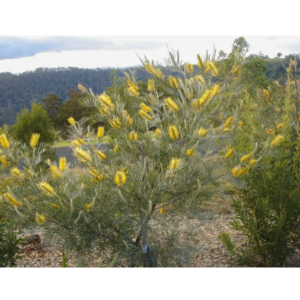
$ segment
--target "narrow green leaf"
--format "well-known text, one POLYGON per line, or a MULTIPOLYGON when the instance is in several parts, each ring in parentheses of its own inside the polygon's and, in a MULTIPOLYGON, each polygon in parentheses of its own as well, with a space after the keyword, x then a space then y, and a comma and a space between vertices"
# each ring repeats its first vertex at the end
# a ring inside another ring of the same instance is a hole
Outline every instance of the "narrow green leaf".
POLYGON ((78 259, 78 263, 77 267, 81 267, 82 266, 81 261, 81 257, 79 255, 78 259))
POLYGON ((63 250, 63 260, 62 267, 67 267, 66 263, 66 259, 64 249, 63 250))
POLYGON ((118 257, 118 255, 116 255, 112 261, 108 266, 109 267, 113 267, 118 257))
POLYGON ((103 260, 99 260, 101 261, 98 263, 97 267, 101 267, 103 260))

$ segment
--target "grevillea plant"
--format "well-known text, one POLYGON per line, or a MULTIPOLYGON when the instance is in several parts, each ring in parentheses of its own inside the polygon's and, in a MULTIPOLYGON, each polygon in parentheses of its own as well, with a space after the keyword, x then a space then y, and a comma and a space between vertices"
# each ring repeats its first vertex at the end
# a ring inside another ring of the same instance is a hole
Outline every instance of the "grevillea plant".
MULTIPOLYGON (((117 93, 94 95, 92 91, 79 84, 78 88, 86 95, 85 105, 95 107, 99 110, 97 121, 105 122, 106 126, 98 128, 97 132, 93 132, 81 122, 76 122, 71 115, 68 120, 70 132, 75 136, 73 153, 77 160, 77 164, 71 164, 64 158, 59 158, 59 164, 53 161, 45 160, 49 166, 47 173, 41 173, 37 166, 43 158, 44 146, 38 143, 39 135, 33 135, 29 146, 18 146, 5 135, 1 135, 1 160, 15 180, 4 192, 2 196, 4 202, 12 206, 25 225, 36 224, 43 227, 48 236, 61 243, 65 249, 75 249, 82 254, 92 249, 109 252, 112 258, 117 252, 120 261, 127 262, 127 266, 169 266, 188 265, 186 255, 191 249, 188 240, 181 240, 176 229, 170 226, 173 215, 167 211, 178 212, 196 208, 202 200, 208 200, 215 194, 221 192, 220 186, 221 180, 231 180, 236 181, 246 175, 256 163, 244 164, 234 172, 230 171, 232 167, 228 162, 234 152, 230 133, 235 131, 239 111, 237 106, 240 82, 238 76, 243 64, 243 57, 237 53, 232 69, 226 76, 219 77, 218 61, 208 55, 204 59, 198 55, 197 67, 190 63, 181 63, 179 57, 170 52, 170 68, 179 75, 165 76, 159 67, 146 59, 142 61, 144 68, 151 76, 145 89, 140 88, 133 73, 125 73, 127 83, 126 92, 133 100, 129 103, 124 103, 122 97, 117 93), (17 166, 19 156, 24 158, 24 171, 17 166), (104 145, 104 139, 111 141, 104 145)), ((249 161, 249 156, 240 159, 244 162, 249 161)), ((252 153, 261 149, 251 149, 252 153)))

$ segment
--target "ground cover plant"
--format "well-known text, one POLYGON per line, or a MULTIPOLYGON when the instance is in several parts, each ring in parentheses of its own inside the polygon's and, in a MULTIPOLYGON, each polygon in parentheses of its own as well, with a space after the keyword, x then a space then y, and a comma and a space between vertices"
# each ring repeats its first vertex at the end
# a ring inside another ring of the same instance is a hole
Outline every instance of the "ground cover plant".
MULTIPOLYGON (((100 112, 94 116, 96 122, 102 122, 106 126, 99 126, 95 132, 82 121, 76 121, 71 115, 68 119, 70 135, 74 137, 74 152, 80 172, 76 172, 62 156, 58 164, 45 156, 46 145, 40 142, 38 133, 32 133, 29 143, 21 144, 3 133, 1 137, 1 166, 11 173, 12 179, 2 192, 2 202, 13 209, 23 227, 43 226, 47 237, 59 243, 67 250, 75 249, 81 257, 87 257, 91 251, 110 252, 112 260, 116 255, 130 266, 192 266, 191 256, 193 236, 187 235, 180 241, 175 226, 169 226, 165 216, 168 209, 179 212, 197 211, 203 202, 218 194, 222 195, 227 187, 224 182, 231 183, 236 187, 240 200, 233 202, 237 217, 233 224, 237 230, 242 229, 249 239, 250 249, 252 244, 252 234, 257 235, 261 228, 246 229, 252 220, 247 212, 247 225, 244 212, 253 211, 253 201, 248 199, 250 191, 259 194, 257 203, 263 203, 267 207, 273 200, 268 197, 262 198, 254 182, 259 175, 267 180, 267 173, 272 183, 264 195, 270 194, 276 184, 272 172, 274 163, 280 174, 286 178, 291 174, 291 170, 282 173, 290 154, 294 157, 292 168, 295 179, 283 194, 283 199, 265 221, 264 229, 279 222, 284 211, 293 211, 293 219, 286 215, 290 223, 282 230, 270 235, 272 244, 274 235, 295 235, 296 225, 298 221, 298 194, 291 191, 299 181, 296 167, 298 163, 297 148, 293 142, 295 134, 288 135, 292 125, 296 133, 298 127, 297 118, 289 119, 295 111, 292 101, 294 94, 291 80, 282 96, 278 90, 278 101, 284 105, 279 119, 270 114, 272 90, 263 89, 258 92, 257 98, 268 103, 260 107, 253 99, 254 90, 251 86, 251 95, 245 91, 242 72, 245 63, 243 47, 235 47, 226 63, 213 55, 197 56, 197 65, 181 62, 178 52, 169 51, 169 66, 178 76, 165 76, 159 67, 146 58, 141 60, 146 71, 151 75, 144 90, 137 83, 133 72, 125 72, 126 80, 125 92, 129 101, 125 101, 117 89, 99 95, 79 84, 78 88, 84 95, 84 105, 96 108, 100 112), (282 201, 288 198, 293 199, 293 205, 282 209, 282 201), (24 161, 24 171, 18 165, 21 156, 24 161), (282 157, 281 165, 276 165, 278 155, 282 157), (48 164, 48 169, 40 168, 41 163, 48 164), (99 146, 109 141, 105 150, 99 146), (282 147, 291 151, 281 153, 282 147), (277 130, 271 128, 271 123, 276 125, 277 130)), ((220 236, 233 254, 239 255, 228 235, 220 236)), ((273 260, 263 258, 266 266, 270 260, 272 265, 282 263, 283 256, 277 253, 270 255, 282 258, 273 260)))

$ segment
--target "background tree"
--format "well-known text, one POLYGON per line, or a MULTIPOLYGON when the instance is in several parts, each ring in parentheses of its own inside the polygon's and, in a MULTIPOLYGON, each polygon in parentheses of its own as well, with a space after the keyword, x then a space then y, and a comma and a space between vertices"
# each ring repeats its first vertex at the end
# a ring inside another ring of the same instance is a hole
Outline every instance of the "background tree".
POLYGON ((49 143, 53 143, 56 139, 53 127, 47 114, 46 110, 44 110, 42 104, 37 104, 33 103, 30 111, 26 108, 22 109, 18 115, 16 124, 12 126, 11 130, 13 138, 26 144, 29 145, 30 139, 33 133, 40 134, 39 142, 49 143))
POLYGON ((282 53, 277 53, 277 57, 279 58, 282 57, 282 53))
POLYGON ((56 129, 57 123, 57 118, 60 112, 60 109, 62 105, 62 99, 60 99, 57 95, 53 94, 48 94, 46 98, 42 99, 44 109, 47 111, 47 114, 50 120, 50 122, 56 129))

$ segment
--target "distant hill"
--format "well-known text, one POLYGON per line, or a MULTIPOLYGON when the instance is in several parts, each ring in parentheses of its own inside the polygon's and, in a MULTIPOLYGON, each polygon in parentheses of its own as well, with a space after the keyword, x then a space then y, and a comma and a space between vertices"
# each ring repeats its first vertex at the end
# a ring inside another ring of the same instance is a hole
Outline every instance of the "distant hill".
MULTIPOLYGON (((111 73, 113 69, 91 69, 69 68, 57 68, 53 69, 43 68, 39 68, 34 71, 21 73, 22 74, 0 73, 0 126, 6 124, 10 125, 15 123, 17 113, 24 107, 29 107, 33 99, 39 102, 49 94, 56 94, 65 102, 67 99, 66 93, 71 89, 76 89, 79 82, 86 87, 90 87, 96 93, 102 93, 105 89, 111 85, 110 82, 111 73)), ((136 78, 139 80, 146 80, 148 77, 147 73, 141 68, 136 68, 136 78)), ((122 77, 123 73, 118 69, 115 74, 122 77)))

